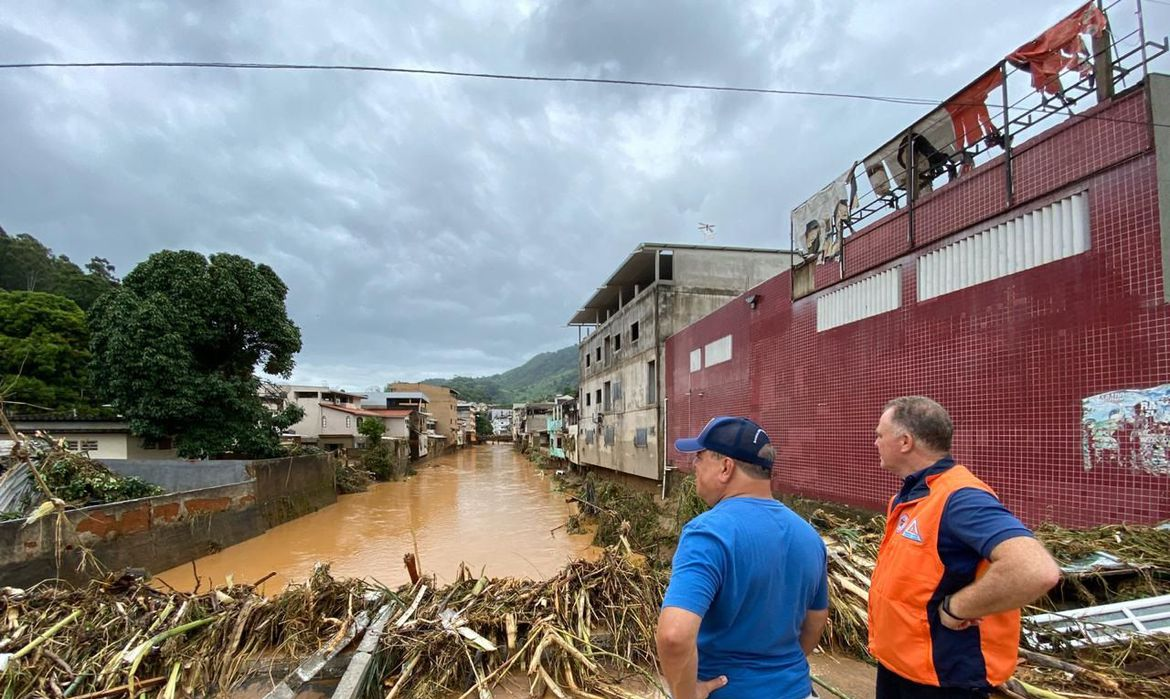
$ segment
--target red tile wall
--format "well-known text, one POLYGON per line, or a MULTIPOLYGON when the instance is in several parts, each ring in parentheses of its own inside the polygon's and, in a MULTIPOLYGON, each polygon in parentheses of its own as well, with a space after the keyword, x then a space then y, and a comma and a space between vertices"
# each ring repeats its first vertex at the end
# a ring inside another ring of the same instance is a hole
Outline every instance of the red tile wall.
MULTIPOLYGON (((1121 121, 1071 119, 1018 150, 1016 205, 1009 209, 1002 195, 1002 162, 995 162, 933 193, 916 213, 917 242, 935 241, 908 253, 905 246, 906 212, 897 212, 846 242, 845 267, 850 272, 898 264, 902 271, 902 306, 898 310, 817 333, 815 294, 792 302, 789 272, 751 290, 761 299, 754 311, 740 298, 666 341, 669 457, 681 463, 672 440, 696 433, 713 414, 744 414, 761 422, 780 452, 774 489, 879 510, 898 486, 896 478, 879 467, 871 434, 886 400, 904 394, 929 394, 949 409, 956 423, 954 454, 997 490, 1008 506, 1028 522, 1053 521, 1070 527, 1112 522, 1150 522, 1170 518, 1170 479, 1114 464, 1096 464, 1087 471, 1082 456, 1082 399, 1106 391, 1170 383, 1170 309, 1164 301, 1154 155, 1147 130, 1121 121), (1091 249, 1086 253, 919 303, 916 299, 915 259, 973 225, 1007 214, 1023 213, 1065 195, 1072 184, 1086 188, 1089 197, 1091 249), (689 372, 689 350, 732 332, 733 361, 694 373, 689 372)), ((1102 116, 1130 119, 1145 114, 1145 94, 1137 91, 1101 108, 1102 116)))

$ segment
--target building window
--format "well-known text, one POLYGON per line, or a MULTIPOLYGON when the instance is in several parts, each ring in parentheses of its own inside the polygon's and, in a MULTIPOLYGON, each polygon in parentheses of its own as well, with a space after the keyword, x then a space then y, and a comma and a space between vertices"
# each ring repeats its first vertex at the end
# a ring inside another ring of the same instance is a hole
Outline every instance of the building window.
POLYGON ((98 444, 97 440, 80 440, 80 450, 84 452, 90 452, 98 450, 98 444))
POLYGON ((599 362, 601 361, 602 357, 602 349, 599 345, 596 349, 596 353, 595 360, 599 362))
POLYGON ((696 348, 689 353, 690 372, 696 372, 702 369, 702 348, 696 348))
POLYGON ((637 428, 635 432, 634 441, 634 446, 637 448, 648 448, 648 432, 647 428, 637 428))
POLYGON ((600 406, 602 402, 602 393, 601 389, 596 389, 594 401, 596 405, 600 406))
POLYGON ((631 324, 630 329, 630 339, 632 345, 638 342, 639 336, 639 322, 636 321, 631 324))
POLYGON ((673 251, 667 250, 661 250, 658 255, 659 270, 658 271, 658 280, 669 281, 673 280, 673 251))
POLYGON ((591 353, 587 352, 585 355, 585 367, 589 369, 591 362, 591 353))
POLYGON ((614 335, 614 349, 615 353, 621 350, 621 345, 622 337, 620 333, 614 335))
POLYGON ((732 357, 732 335, 727 335, 717 340, 707 344, 704 351, 705 357, 705 366, 709 367, 724 362, 729 361, 732 357))
POLYGON ((646 389, 647 403, 654 404, 657 402, 657 390, 656 367, 656 362, 652 360, 647 363, 647 380, 646 389))
POLYGON ((79 451, 79 444, 78 440, 65 440, 64 442, 66 450, 73 452, 79 451))
POLYGON ((608 381, 603 383, 603 410, 607 411, 611 411, 612 394, 612 387, 611 382, 608 381))
POLYGON ((612 336, 608 336, 604 338, 604 356, 607 362, 612 359, 612 336))
POLYGON ((326 429, 327 425, 327 417, 326 415, 322 415, 321 422, 321 427, 326 429))
POLYGON ((591 405, 591 396, 590 392, 586 392, 585 395, 585 406, 588 407, 591 405))
POLYGON ((350 429, 351 425, 351 416, 346 415, 345 420, 345 427, 350 429))

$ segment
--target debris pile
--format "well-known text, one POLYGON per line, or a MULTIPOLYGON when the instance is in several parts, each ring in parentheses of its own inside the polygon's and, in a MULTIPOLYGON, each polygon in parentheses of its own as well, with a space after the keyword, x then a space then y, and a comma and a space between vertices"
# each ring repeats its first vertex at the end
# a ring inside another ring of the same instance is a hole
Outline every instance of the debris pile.
MULTIPOLYGON (((1121 637, 1111 644, 1078 644, 1051 628, 1031 630, 1026 622, 1020 665, 1013 680, 1000 690, 1009 696, 1058 698, 1078 696, 1170 698, 1170 635, 1138 635, 1121 637)), ((1035 532, 1066 570, 1063 584, 1034 609, 1024 610, 1025 615, 1043 612, 1060 614, 1060 609, 1170 594, 1170 528, 1141 526, 1110 526, 1073 531, 1046 524, 1035 532), (1107 551, 1111 559, 1127 561, 1126 578, 1119 578, 1117 567, 1102 570, 1089 566, 1076 567, 1077 562, 1107 551)), ((821 531, 829 552, 830 618, 826 641, 829 646, 867 659, 867 598, 871 576, 884 527, 884 517, 852 518, 817 508, 809 519, 821 531)))
POLYGON ((253 674, 261 661, 275 657, 308 658, 285 682, 293 690, 305 680, 305 668, 320 668, 326 658, 343 650, 368 628, 360 676, 351 681, 354 697, 389 697, 490 696, 490 688, 512 669, 526 673, 537 697, 546 687, 554 694, 628 699, 632 695, 618 685, 629 676, 653 677, 653 629, 666 579, 626 549, 609 548, 598 562, 574 561, 552 579, 540 581, 475 577, 464 567, 455 583, 437 588, 429 577, 393 591, 364 581, 335 579, 320 565, 309 580, 269 599, 260 595, 254 585, 232 584, 199 594, 161 591, 128 575, 81 589, 45 586, 29 590, 0 589, 0 696, 136 696, 148 690, 150 696, 222 696, 253 674))
POLYGON ((147 497, 165 493, 164 489, 135 477, 124 477, 113 473, 102 464, 81 454, 69 451, 62 440, 56 440, 38 431, 32 438, 12 432, 13 444, 6 467, 0 470, 0 519, 18 518, 36 510, 46 502, 52 502, 61 507, 82 507, 147 497))

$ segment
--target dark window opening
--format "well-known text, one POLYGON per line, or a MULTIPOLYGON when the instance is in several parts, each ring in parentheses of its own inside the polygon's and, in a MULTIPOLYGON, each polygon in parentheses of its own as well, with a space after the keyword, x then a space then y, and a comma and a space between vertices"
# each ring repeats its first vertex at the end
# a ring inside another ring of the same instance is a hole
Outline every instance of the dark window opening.
POLYGON ((630 327, 630 338, 631 344, 636 343, 639 338, 639 322, 633 322, 630 327))
POLYGON ((673 281, 673 255, 672 251, 660 251, 658 256, 659 264, 659 279, 666 281, 673 281))

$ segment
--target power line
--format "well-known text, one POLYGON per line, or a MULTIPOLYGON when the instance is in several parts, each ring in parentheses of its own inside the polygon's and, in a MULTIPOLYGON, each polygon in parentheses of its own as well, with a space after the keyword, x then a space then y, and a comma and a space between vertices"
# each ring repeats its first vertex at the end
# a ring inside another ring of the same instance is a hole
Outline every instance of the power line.
MULTIPOLYGON (((934 99, 806 90, 797 90, 618 79, 531 75, 348 64, 274 63, 183 61, 120 61, 116 62, 41 62, 0 64, 1 69, 55 68, 198 68, 247 70, 343 71, 474 78, 514 81, 616 85, 642 87, 655 87, 681 90, 837 98, 909 105, 937 107, 945 102, 934 99)), ((1170 125, 1141 119, 1128 119, 1098 115, 1072 114, 1079 118, 1166 128, 1170 125)), ((980 106, 984 103, 963 103, 951 101, 945 103, 954 106, 980 106)), ((1034 107, 1022 107, 1011 105, 1008 110, 1029 111, 1034 107)))
POLYGON ((856 99, 880 102, 928 106, 938 104, 937 100, 928 99, 802 90, 790 90, 734 86, 597 78, 529 75, 361 65, 327 64, 242 63, 236 62, 201 62, 128 61, 124 62, 49 62, 0 64, 0 69, 47 68, 198 68, 264 70, 297 70, 374 72, 537 82, 600 84, 668 88, 688 90, 856 99))

